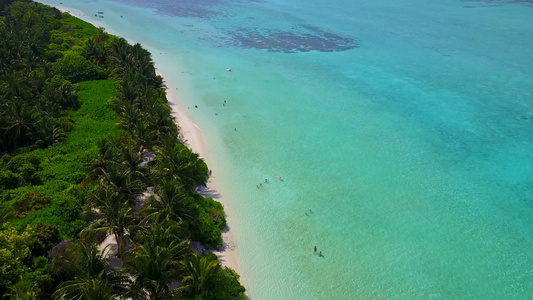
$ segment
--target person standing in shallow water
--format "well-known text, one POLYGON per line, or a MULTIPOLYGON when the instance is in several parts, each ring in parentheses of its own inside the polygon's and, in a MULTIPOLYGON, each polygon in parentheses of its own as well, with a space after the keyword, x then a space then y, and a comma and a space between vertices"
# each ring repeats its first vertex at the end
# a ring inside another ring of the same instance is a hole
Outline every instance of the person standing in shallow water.
POLYGON ((314 247, 314 253, 318 252, 317 251, 317 247, 315 245, 314 247))

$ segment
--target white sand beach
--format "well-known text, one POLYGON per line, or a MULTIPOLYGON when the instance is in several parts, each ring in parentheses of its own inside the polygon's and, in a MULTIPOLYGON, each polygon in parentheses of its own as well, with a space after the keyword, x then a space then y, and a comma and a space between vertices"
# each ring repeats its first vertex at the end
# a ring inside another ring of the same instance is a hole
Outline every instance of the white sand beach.
MULTIPOLYGON (((187 114, 186 109, 178 100, 174 92, 175 89, 172 83, 166 82, 167 90, 167 98, 172 110, 172 115, 176 118, 176 122, 180 128, 180 137, 189 148, 200 155, 206 162, 208 166, 212 166, 209 153, 209 149, 201 129, 187 114)), ((224 245, 222 251, 213 251, 218 257, 222 264, 233 269, 239 274, 239 269, 235 244, 230 231, 224 229, 222 234, 224 245)), ((201 193, 207 197, 219 190, 217 184, 216 177, 217 172, 215 170, 209 180, 206 189, 201 193)), ((228 211, 225 205, 225 200, 222 195, 215 199, 224 205, 227 222, 231 228, 231 215, 228 211)), ((165 78, 164 75, 157 71, 158 74, 165 78)), ((242 277, 240 282, 243 282, 242 277)))

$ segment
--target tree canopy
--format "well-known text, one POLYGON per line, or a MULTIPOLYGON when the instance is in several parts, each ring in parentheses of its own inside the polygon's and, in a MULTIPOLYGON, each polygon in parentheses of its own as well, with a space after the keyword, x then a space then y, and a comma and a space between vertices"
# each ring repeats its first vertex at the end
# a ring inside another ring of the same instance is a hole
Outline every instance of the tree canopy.
POLYGON ((178 140, 178 128, 170 114, 162 78, 156 74, 151 54, 138 44, 130 45, 127 41, 50 7, 30 1, 1 0, 0 5, 0 211, 0 293, 10 299, 244 299, 244 288, 239 283, 239 276, 231 269, 221 268, 216 256, 198 254, 189 246, 192 240, 202 242, 208 249, 222 246, 221 229, 226 226, 222 205, 211 198, 204 198, 196 192, 197 187, 205 184, 208 178, 208 169, 204 161, 178 140), (107 236, 113 236, 118 249, 98 249, 99 244, 107 236), (120 259, 119 266, 111 262, 120 259), (148 156, 156 156, 149 163, 148 156))

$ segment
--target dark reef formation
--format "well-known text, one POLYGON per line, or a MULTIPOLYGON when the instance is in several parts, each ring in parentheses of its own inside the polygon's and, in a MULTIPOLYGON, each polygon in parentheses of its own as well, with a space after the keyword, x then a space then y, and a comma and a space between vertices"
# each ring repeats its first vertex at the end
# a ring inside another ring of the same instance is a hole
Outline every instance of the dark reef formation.
POLYGON ((358 41, 354 39, 340 36, 313 26, 301 25, 298 29, 289 31, 262 30, 248 29, 241 28, 230 32, 232 39, 229 43, 233 46, 245 49, 264 49, 270 52, 278 52, 291 53, 317 51, 322 52, 335 52, 344 51, 359 47, 358 41))

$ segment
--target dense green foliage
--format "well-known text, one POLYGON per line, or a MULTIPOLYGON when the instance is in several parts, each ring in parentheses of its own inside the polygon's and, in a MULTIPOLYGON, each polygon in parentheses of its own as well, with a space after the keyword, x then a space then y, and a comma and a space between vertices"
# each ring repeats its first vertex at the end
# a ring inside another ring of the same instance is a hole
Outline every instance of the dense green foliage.
POLYGON ((71 131, 62 141, 44 149, 22 149, 17 156, 5 155, 0 159, 1 174, 5 174, 2 178, 0 183, 3 187, 0 197, 2 207, 12 207, 15 218, 9 222, 18 229, 22 229, 28 224, 34 224, 39 222, 58 225, 63 238, 74 238, 86 223, 79 216, 89 190, 81 187, 80 183, 87 175, 81 168, 97 153, 97 141, 118 131, 112 127, 118 120, 116 114, 106 106, 111 96, 115 94, 115 83, 111 81, 94 81, 80 83, 80 96, 81 108, 69 114, 71 131))
POLYGON ((68 116, 68 111, 79 106, 75 93, 77 88, 61 76, 55 77, 51 70, 51 65, 44 55, 48 47, 51 30, 60 28, 61 24, 59 20, 61 16, 60 11, 48 9, 44 6, 31 3, 16 2, 4 8, 0 22, 0 88, 0 151, 14 151, 18 148, 26 146, 46 147, 61 139, 68 129, 67 122, 62 119, 68 116))
POLYGON ((238 282, 238 275, 230 269, 222 268, 214 255, 199 256, 189 247, 190 240, 197 240, 209 248, 222 246, 221 229, 226 225, 222 205, 197 193, 197 187, 205 184, 209 174, 205 162, 178 141, 178 129, 171 116, 161 77, 156 75, 150 53, 137 44, 129 45, 124 39, 109 35, 102 30, 55 9, 28 1, 0 0, 0 165, 0 293, 11 299, 243 299, 244 288, 238 282), (122 268, 111 267, 108 249, 98 250, 97 245, 108 235, 114 237, 118 248, 110 251, 122 262, 122 268), (144 201, 146 191, 154 192, 144 201))
POLYGON ((92 61, 88 60, 80 54, 72 51, 65 51, 62 58, 57 59, 52 66, 52 71, 56 74, 62 75, 68 80, 75 83, 82 81, 96 79, 103 79, 107 77, 103 69, 95 65, 92 61))

